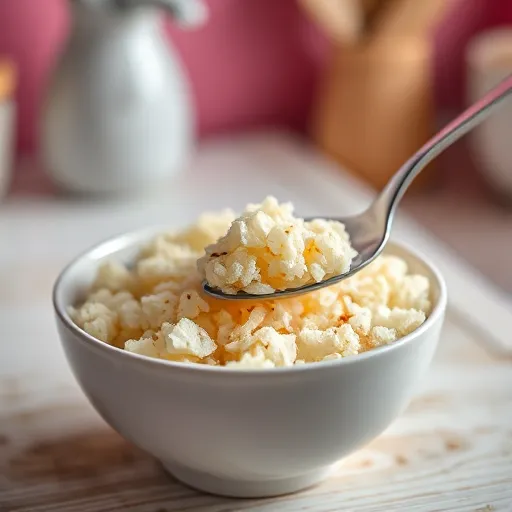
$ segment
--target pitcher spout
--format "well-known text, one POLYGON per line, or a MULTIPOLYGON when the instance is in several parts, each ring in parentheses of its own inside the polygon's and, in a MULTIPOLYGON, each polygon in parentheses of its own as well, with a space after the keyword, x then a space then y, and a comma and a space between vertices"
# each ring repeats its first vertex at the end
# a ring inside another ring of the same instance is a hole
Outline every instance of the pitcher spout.
POLYGON ((184 28, 196 28, 204 24, 207 18, 207 10, 202 0, 114 0, 119 7, 125 8, 146 7, 152 7, 160 9, 168 13, 174 21, 184 28))

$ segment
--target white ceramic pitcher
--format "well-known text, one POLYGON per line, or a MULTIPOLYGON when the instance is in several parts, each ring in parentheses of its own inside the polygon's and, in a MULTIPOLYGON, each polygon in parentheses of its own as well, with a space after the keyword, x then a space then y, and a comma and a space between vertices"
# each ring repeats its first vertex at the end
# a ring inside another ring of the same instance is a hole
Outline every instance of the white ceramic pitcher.
POLYGON ((205 9, 200 0, 71 0, 73 19, 70 36, 49 85, 42 112, 41 150, 45 168, 58 184, 71 191, 83 193, 114 193, 152 188, 167 179, 185 166, 193 148, 194 136, 194 117, 190 92, 181 64, 172 47, 162 34, 159 11, 165 9, 182 25, 195 27, 205 19, 205 9))

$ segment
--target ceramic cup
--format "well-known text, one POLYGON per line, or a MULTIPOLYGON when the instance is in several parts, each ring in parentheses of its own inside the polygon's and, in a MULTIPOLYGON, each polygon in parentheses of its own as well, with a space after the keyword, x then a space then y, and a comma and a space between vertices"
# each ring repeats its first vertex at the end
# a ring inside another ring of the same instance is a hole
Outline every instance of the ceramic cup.
MULTIPOLYGON (((491 187, 503 197, 512 200, 512 101, 507 101, 486 120, 470 134, 471 151, 482 173, 491 187)), ((512 26, 486 31, 475 37, 468 46, 466 53, 467 77, 467 101, 472 103, 481 97, 505 78, 512 73, 512 26)))

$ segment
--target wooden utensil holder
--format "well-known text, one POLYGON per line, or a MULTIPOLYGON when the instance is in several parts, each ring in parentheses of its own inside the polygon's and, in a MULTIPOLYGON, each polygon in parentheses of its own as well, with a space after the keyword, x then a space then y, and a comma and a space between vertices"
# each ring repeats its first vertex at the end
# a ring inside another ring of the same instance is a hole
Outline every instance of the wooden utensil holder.
MULTIPOLYGON (((352 44, 335 44, 334 55, 324 77, 313 113, 312 137, 324 152, 380 190, 406 160, 413 154, 434 134, 436 126, 434 89, 432 28, 436 22, 456 0, 387 0, 367 34, 352 44)), ((414 182, 413 188, 420 188, 433 182, 434 173, 427 168, 414 182)))
MULTIPOLYGON (((341 164, 364 178, 376 188, 381 189, 393 174, 434 132, 435 127, 432 71, 431 67, 432 47, 427 41, 414 38, 390 38, 389 40, 344 47, 339 49, 325 77, 317 102, 312 130, 313 138, 323 150, 341 164)), ((433 174, 427 170, 414 181, 416 186, 430 182, 433 174)))

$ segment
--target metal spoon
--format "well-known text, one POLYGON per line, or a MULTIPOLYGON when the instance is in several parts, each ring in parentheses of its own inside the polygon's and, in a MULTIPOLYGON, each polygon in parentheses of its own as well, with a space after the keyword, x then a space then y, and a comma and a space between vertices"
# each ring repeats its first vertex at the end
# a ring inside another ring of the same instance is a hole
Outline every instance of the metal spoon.
POLYGON ((352 245, 359 254, 352 260, 350 271, 319 282, 262 295, 256 295, 240 292, 235 295, 225 294, 221 290, 212 288, 204 281, 203 286, 205 293, 218 299, 235 300, 244 300, 281 299, 308 293, 334 284, 356 273, 370 263, 382 252, 389 237, 395 212, 399 202, 415 177, 433 160, 443 151, 480 123, 508 96, 512 93, 512 74, 450 123, 429 141, 398 170, 367 210, 360 214, 349 217, 331 219, 343 223, 350 236, 352 245))

